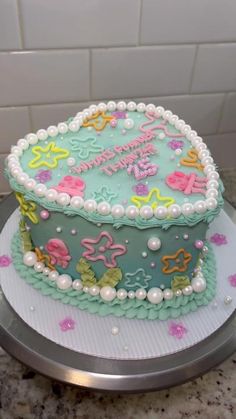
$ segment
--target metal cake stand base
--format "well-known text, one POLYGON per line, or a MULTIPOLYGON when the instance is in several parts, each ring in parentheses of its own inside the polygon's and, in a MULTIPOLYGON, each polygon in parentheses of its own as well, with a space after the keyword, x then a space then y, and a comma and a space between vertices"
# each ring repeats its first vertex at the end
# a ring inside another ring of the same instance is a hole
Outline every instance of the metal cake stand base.
MULTIPOLYGON (((15 312, 8 303, 3 294, 0 294, 0 343, 5 350, 18 360, 44 375, 57 380, 82 387, 104 391, 135 392, 158 390, 180 384, 203 374, 229 357, 236 349, 236 319, 234 314, 213 334, 198 344, 175 354, 162 357, 143 360, 116 360, 101 358, 80 353, 62 347, 43 337, 27 325, 15 312)), ((4 225, 6 221, 17 205, 13 196, 9 196, 1 205, 1 215, 0 230, 4 225)), ((225 210, 231 219, 236 220, 236 211, 226 202, 225 210)))

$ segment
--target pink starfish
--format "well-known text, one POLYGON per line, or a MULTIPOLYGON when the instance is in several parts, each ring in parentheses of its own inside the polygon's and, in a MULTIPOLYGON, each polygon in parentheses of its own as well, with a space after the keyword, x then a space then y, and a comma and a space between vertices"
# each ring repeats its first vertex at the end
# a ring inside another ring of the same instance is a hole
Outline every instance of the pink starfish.
POLYGON ((92 261, 96 261, 100 260, 103 261, 104 265, 109 268, 113 268, 117 266, 116 257, 120 256, 126 253, 127 250, 125 246, 120 244, 115 244, 111 235, 106 231, 102 231, 97 237, 93 238, 85 238, 81 241, 81 245, 87 249, 82 255, 87 259, 92 261), (108 251, 112 251, 109 257, 104 254, 108 251), (104 244, 100 243, 104 237, 106 240, 104 244), (98 250, 93 246, 99 244, 98 250))
POLYGON ((183 324, 184 323, 179 322, 179 323, 172 321, 169 325, 169 334, 172 336, 176 337, 178 339, 182 339, 185 334, 187 333, 187 330, 183 324))
POLYGON ((75 327, 75 322, 72 318, 68 317, 66 317, 66 318, 59 322, 59 323, 61 330, 61 331, 65 332, 69 330, 73 330, 75 327))

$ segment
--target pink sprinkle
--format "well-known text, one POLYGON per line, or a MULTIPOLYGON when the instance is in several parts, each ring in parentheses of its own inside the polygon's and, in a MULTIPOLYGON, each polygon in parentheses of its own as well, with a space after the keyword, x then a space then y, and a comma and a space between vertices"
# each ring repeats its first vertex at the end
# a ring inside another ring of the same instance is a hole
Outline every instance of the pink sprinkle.
POLYGON ((66 318, 59 322, 60 327, 61 331, 65 332, 69 330, 73 330, 75 327, 75 322, 72 318, 68 317, 66 317, 66 318))
POLYGON ((0 256, 0 267, 7 267, 12 263, 12 259, 8 256, 7 255, 4 255, 0 256))
POLYGON ((230 275, 228 278, 229 281, 231 286, 234 287, 236 287, 236 274, 232 274, 234 275, 230 275))
POLYGON ((210 237, 210 241, 213 243, 218 246, 224 245, 228 243, 227 240, 226 236, 223 234, 216 233, 210 237))
POLYGON ((176 337, 178 339, 182 339, 187 332, 187 330, 183 324, 184 323, 179 322, 179 323, 172 321, 169 325, 169 334, 172 336, 176 337))

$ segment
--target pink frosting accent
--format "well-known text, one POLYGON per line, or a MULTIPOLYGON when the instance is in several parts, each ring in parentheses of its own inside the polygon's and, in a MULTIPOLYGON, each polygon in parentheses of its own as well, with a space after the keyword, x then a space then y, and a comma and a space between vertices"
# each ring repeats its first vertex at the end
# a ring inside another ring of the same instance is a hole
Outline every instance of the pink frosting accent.
POLYGON ((7 267, 12 263, 12 259, 7 255, 1 255, 0 258, 0 267, 3 268, 7 267))
POLYGON ((85 238, 81 241, 81 245, 87 249, 82 255, 87 259, 95 262, 99 260, 103 261, 104 265, 109 268, 113 268, 117 266, 116 257, 123 255, 127 252, 127 248, 123 245, 119 244, 115 244, 111 235, 106 231, 102 231, 97 237, 93 238, 85 238), (110 255, 104 255, 109 251, 111 251, 110 255), (105 242, 101 242, 103 238, 105 238, 105 242), (93 245, 99 245, 96 247, 93 245))
POLYGON ((176 171, 165 177, 167 178, 165 180, 166 183, 171 189, 180 191, 187 195, 195 193, 199 193, 205 195, 206 191, 206 186, 207 178, 203 177, 198 177, 195 173, 191 173, 188 175, 184 173, 179 171, 176 171))
POLYGON ((154 133, 152 132, 158 129, 158 130, 162 130, 164 131, 166 136, 168 137, 177 138, 184 137, 184 135, 180 133, 177 133, 169 132, 166 126, 167 121, 163 121, 162 123, 151 127, 152 128, 146 129, 144 128, 147 127, 157 120, 157 119, 154 115, 150 113, 146 113, 145 116, 150 120, 140 125, 140 131, 145 133, 149 132, 154 133))
POLYGON ((82 178, 69 175, 67 175, 62 178, 57 186, 53 187, 51 187, 59 192, 63 192, 67 193, 71 196, 79 196, 83 197, 84 193, 85 185, 85 183, 82 178))
POLYGON ((176 337, 178 339, 182 339, 187 332, 187 329, 182 322, 177 323, 177 322, 172 321, 169 325, 169 334, 172 336, 176 337))
POLYGON ((72 318, 68 317, 65 318, 59 322, 59 324, 61 331, 65 332, 69 330, 73 330, 75 327, 75 322, 72 318))
POLYGON ((150 163, 150 159, 147 157, 145 157, 137 162, 137 164, 130 164, 127 169, 127 173, 129 174, 133 173, 135 178, 138 180, 140 180, 149 176, 153 176, 157 173, 158 169, 158 167, 156 164, 150 163))
POLYGON ((50 239, 46 245, 45 244, 45 248, 48 253, 51 257, 51 263, 54 265, 58 265, 65 269, 68 265, 70 260, 71 260, 71 256, 69 254, 68 248, 62 240, 56 238, 54 239, 50 239))

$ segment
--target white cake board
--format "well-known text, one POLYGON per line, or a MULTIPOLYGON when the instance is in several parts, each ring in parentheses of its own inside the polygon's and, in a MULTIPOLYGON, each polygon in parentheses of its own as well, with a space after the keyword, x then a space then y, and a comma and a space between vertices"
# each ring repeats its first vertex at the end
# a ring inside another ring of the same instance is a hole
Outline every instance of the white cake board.
MULTIPOLYGON (((236 227, 223 210, 220 215, 212 224, 208 232, 208 237, 217 232, 226 235, 228 244, 220 246, 213 245, 217 263, 217 293, 215 299, 207 306, 202 306, 195 312, 182 316, 175 320, 162 321, 158 320, 154 321, 120 318, 113 316, 102 317, 90 314, 75 307, 63 304, 43 295, 25 282, 15 270, 13 264, 5 268, 0 268, 0 280, 2 289, 7 300, 19 316, 33 329, 48 339, 62 346, 78 352, 99 357, 114 359, 143 359, 154 358, 172 354, 190 347, 205 339, 223 325, 236 308, 236 288, 231 286, 228 280, 228 276, 236 273, 236 259, 235 255, 236 241, 236 227), (172 321, 177 322, 182 322, 187 330, 181 340, 169 335, 169 326, 172 321), (66 332, 62 332, 58 323, 66 317, 72 318, 75 322, 75 328, 66 332), (234 300, 228 306, 224 302, 224 298, 229 295, 234 300), (119 327, 119 333, 114 336, 111 332, 114 326, 119 327)), ((10 248, 12 236, 18 230, 19 214, 17 209, 8 220, 0 236, 0 255, 5 254, 10 255, 10 248)))

